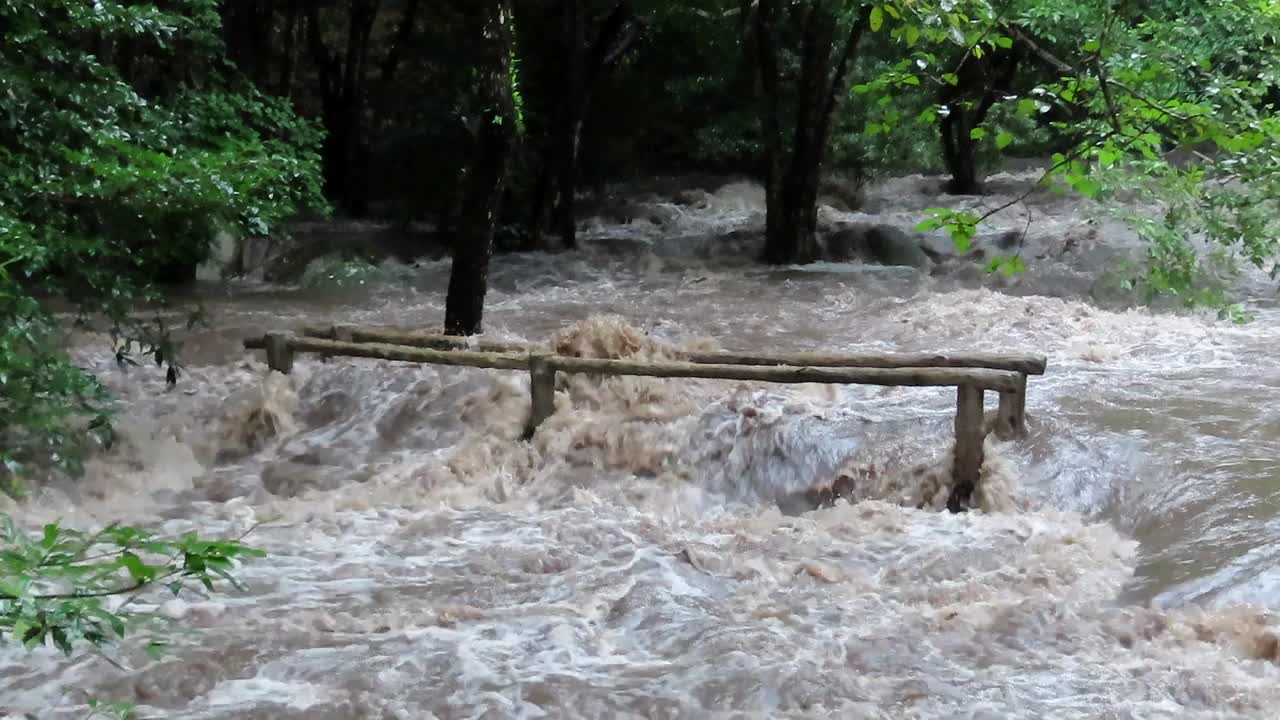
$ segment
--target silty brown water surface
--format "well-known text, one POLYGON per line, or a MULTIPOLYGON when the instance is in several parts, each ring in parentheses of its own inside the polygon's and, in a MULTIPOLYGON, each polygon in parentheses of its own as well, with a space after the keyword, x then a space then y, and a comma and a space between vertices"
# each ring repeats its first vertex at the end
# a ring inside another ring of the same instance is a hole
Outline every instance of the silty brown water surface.
MULTIPOLYGON (((195 628, 164 662, 126 654, 124 671, 91 657, 69 662, 50 652, 0 654, 0 709, 69 718, 86 694, 137 701, 148 716, 176 718, 820 717, 857 718, 1271 718, 1280 700, 1275 590, 1280 586, 1280 366, 1275 361, 1280 314, 1258 289, 1257 320, 1242 327, 1199 316, 1103 308, 1092 298, 1113 251, 1131 242, 1119 227, 1101 222, 1095 239, 1064 250, 1059 240, 1081 230, 1086 207, 1051 195, 995 219, 1003 227, 1029 226, 1043 257, 1019 280, 982 279, 970 267, 938 273, 832 264, 774 270, 754 266, 737 246, 707 239, 761 222, 759 188, 740 183, 717 190, 705 208, 669 207, 665 225, 589 223, 580 253, 497 257, 485 322, 490 336, 565 345, 585 354, 657 356, 682 346, 761 350, 1017 350, 1048 354, 1049 374, 1031 380, 1029 439, 989 446, 982 512, 958 516, 936 511, 955 401, 947 389, 754 385, 734 382, 569 378, 557 411, 532 444, 518 442, 528 406, 524 374, 301 356, 292 376, 269 375, 259 356, 238 349, 242 337, 331 320, 427 329, 440 326, 447 263, 395 270, 400 283, 344 292, 246 285, 204 294, 213 325, 187 337, 187 373, 176 391, 118 372, 101 336, 80 336, 77 357, 104 374, 123 402, 125 447, 91 463, 86 479, 53 485, 12 512, 33 525, 56 518, 87 528, 117 519, 229 536, 261 523, 248 538, 271 554, 243 569, 248 592, 165 602, 158 610, 195 628), (859 472, 861 502, 793 515, 778 506, 848 466, 859 472)), ((877 219, 911 225, 931 203, 917 177, 879 187, 869 210, 877 219)))

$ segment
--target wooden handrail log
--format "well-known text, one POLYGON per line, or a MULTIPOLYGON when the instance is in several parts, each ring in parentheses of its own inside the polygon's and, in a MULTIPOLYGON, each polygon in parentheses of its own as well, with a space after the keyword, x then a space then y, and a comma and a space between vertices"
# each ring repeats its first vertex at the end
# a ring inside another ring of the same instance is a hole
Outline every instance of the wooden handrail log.
POLYGON ((964 368, 830 368, 712 364, 675 361, 645 362, 605 359, 575 358, 548 355, 549 364, 557 370, 565 372, 658 377, 674 377, 786 383, 864 384, 887 386, 951 386, 968 385, 975 388, 1005 391, 1018 387, 1019 373, 1010 371, 964 368))
MULTIPOLYGON (((342 329, 350 333, 350 341, 380 343, 437 349, 454 349, 509 353, 516 352, 528 352, 532 348, 524 343, 489 340, 427 333, 416 333, 365 328, 353 326, 342 326, 342 329)), ((310 337, 337 340, 336 333, 338 327, 305 326, 301 331, 301 335, 310 337)))
MULTIPOLYGON (((857 353, 845 354, 823 353, 752 353, 713 352, 685 354, 681 357, 691 363, 724 365, 847 368, 981 368, 1011 371, 1034 375, 1044 375, 1047 365, 1046 357, 1038 354, 969 352, 963 353, 857 353)), ((370 342, 440 349, 453 348, 500 352, 527 352, 535 349, 526 343, 471 339, 444 335, 358 328, 353 326, 344 326, 353 342, 370 342)), ((301 331, 304 336, 335 339, 335 327, 308 326, 301 331)))
MULTIPOLYGON (((553 369, 566 372, 675 378, 677 377, 783 383, 864 384, 888 386, 948 386, 969 385, 977 388, 1002 391, 1020 388, 1018 372, 986 369, 942 367, 892 368, 822 368, 802 366, 763 366, 699 363, 680 361, 640 361, 568 357, 547 354, 547 361, 553 369)), ((291 336, 286 339, 291 351, 389 360, 495 369, 524 370, 529 368, 529 355, 453 350, 437 350, 380 343, 335 341, 317 338, 291 336)), ((263 340, 245 341, 245 347, 264 345, 263 340)))
POLYGON ((1037 375, 1044 374, 1047 362, 1045 357, 1031 354, 972 353, 863 353, 841 354, 807 353, 770 354, 717 352, 713 353, 692 353, 687 356, 690 362, 727 365, 758 366, 800 366, 838 368, 965 368, 1002 370, 1037 375))
POLYGON ((527 370, 529 366, 528 354, 508 354, 451 350, 437 350, 366 342, 358 343, 292 336, 287 339, 291 351, 322 353, 333 356, 345 356, 455 366, 510 370, 527 370))

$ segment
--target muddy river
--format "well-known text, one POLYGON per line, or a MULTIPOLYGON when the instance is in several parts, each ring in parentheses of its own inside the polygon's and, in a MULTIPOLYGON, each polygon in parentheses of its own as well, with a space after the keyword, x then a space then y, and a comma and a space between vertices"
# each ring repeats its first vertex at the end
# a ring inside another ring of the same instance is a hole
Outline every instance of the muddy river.
MULTIPOLYGON (((146 717, 183 718, 1277 718, 1280 708, 1280 491, 1280 313, 1266 284, 1251 286, 1254 322, 1237 326, 1211 316, 1124 308, 1109 290, 1108 272, 1133 238, 1080 203, 1045 192, 993 219, 996 228, 1028 228, 1026 275, 1002 280, 959 261, 928 271, 840 262, 771 270, 751 263, 751 238, 763 222, 759 188, 741 182, 716 189, 695 206, 653 202, 655 217, 627 223, 585 219, 580 252, 496 257, 486 333, 601 356, 659 357, 685 347, 769 351, 1015 351, 1047 354, 1048 373, 1029 382, 1029 438, 989 444, 979 513, 943 513, 955 398, 952 389, 766 385, 722 381, 568 378, 555 412, 530 444, 519 440, 528 409, 528 374, 300 356, 292 375, 268 374, 262 355, 240 349, 243 337, 333 320, 425 330, 441 326, 448 263, 390 267, 389 280, 343 292, 241 283, 202 292, 212 323, 186 337, 187 374, 172 393, 157 374, 119 371, 102 336, 80 336, 76 356, 102 373, 122 402, 122 444, 75 482, 55 482, 10 512, 33 525, 55 518, 86 528, 121 519, 226 537, 243 532, 270 556, 242 568, 248 591, 166 601, 155 609, 187 627, 167 660, 124 652, 118 668, 93 656, 67 661, 52 651, 0 653, 0 709, 47 718, 80 717, 86 695, 136 701, 146 717), (858 501, 810 511, 787 500, 846 471, 858 477, 858 501)), ((863 213, 823 210, 827 222, 870 220, 912 226, 933 203, 931 181, 916 177, 877 185, 863 213)), ((991 198, 949 198, 954 206, 995 205, 1027 179, 1002 175, 991 198)))

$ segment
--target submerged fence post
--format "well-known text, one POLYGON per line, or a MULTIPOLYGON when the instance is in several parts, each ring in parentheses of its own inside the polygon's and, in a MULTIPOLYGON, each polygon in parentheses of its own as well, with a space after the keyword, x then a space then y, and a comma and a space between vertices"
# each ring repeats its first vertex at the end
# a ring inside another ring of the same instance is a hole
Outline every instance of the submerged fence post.
POLYGON ((1001 391, 999 395, 999 407, 996 426, 996 435, 1002 439, 1009 439, 1026 435, 1025 412, 1026 391, 1027 375, 1020 374, 1018 380, 1018 386, 1015 390, 1001 391))
POLYGON ((984 425, 983 390, 972 385, 962 384, 957 387, 957 411, 955 419, 955 441, 952 492, 948 502, 948 509, 953 512, 959 512, 968 508, 974 490, 979 479, 983 458, 984 425))
MULTIPOLYGON (((330 329, 328 338, 337 341, 350 343, 354 341, 353 330, 353 326, 349 325, 333 325, 330 329)), ((336 356, 330 353, 320 353, 321 362, 327 362, 336 356)))
POLYGON ((290 373, 293 365, 293 352, 289 345, 289 341, 286 336, 269 332, 264 339, 264 346, 266 351, 268 367, 285 375, 290 373))
POLYGON ((529 354, 529 367, 531 379, 531 412, 524 434, 526 440, 531 439, 541 423, 554 413, 554 401, 556 370, 548 355, 540 354, 529 354))

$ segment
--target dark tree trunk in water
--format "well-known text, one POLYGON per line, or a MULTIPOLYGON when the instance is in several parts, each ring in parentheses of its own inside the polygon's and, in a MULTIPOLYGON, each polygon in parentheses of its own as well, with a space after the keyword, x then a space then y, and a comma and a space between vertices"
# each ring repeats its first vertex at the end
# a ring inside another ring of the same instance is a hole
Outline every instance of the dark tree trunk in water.
POLYGON ((633 38, 626 32, 632 13, 631 0, 619 1, 602 23, 590 47, 586 46, 586 17, 582 0, 560 0, 561 58, 559 79, 563 91, 552 118, 552 123, 543 153, 543 166, 534 190, 529 220, 531 229, 531 247, 546 247, 541 235, 547 225, 548 208, 551 207, 551 225, 559 236, 563 247, 571 249, 576 247, 576 194, 579 171, 581 137, 593 91, 600 80, 624 53, 633 38))
POLYGON ((559 118, 553 129, 553 148, 557 202, 554 214, 554 223, 565 249, 576 249, 576 199, 577 153, 584 106, 583 59, 585 36, 585 18, 582 0, 561 0, 561 25, 564 65, 564 100, 558 112, 559 118))
POLYGON ((516 133, 516 118, 511 76, 512 20, 510 0, 476 0, 470 11, 478 26, 478 39, 483 43, 477 68, 477 106, 483 110, 476 127, 474 154, 466 174, 462 208, 453 245, 453 258, 446 304, 445 333, 453 335, 473 335, 481 332, 489 262, 491 257, 495 227, 500 211, 506 172, 516 133))
POLYGON ((1020 59, 1020 49, 1015 44, 1015 48, 990 50, 980 59, 968 53, 956 69, 957 84, 944 86, 939 101, 949 111, 940 123, 940 129, 944 162, 951 177, 946 186, 946 191, 951 194, 980 194, 983 189, 977 166, 977 141, 970 135, 975 128, 979 128, 999 96, 1010 92, 1020 59))
POLYGON ((959 195, 981 194, 982 186, 978 179, 976 154, 977 146, 970 134, 973 129, 965 112, 952 110, 941 122, 942 147, 945 166, 950 177, 945 187, 947 193, 959 195))
POLYGON ((801 62, 794 111, 794 133, 789 149, 785 147, 778 56, 779 35, 785 3, 780 0, 758 0, 754 26, 760 89, 765 103, 763 123, 766 164, 766 234, 763 261, 776 265, 817 260, 819 252, 816 236, 818 188, 835 109, 845 93, 845 77, 860 40, 869 23, 871 5, 863 6, 840 50, 835 54, 838 23, 835 6, 825 0, 810 0, 801 5, 804 11, 801 62))

